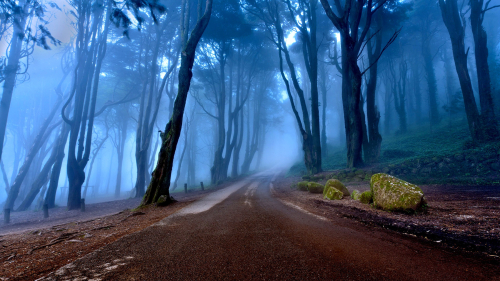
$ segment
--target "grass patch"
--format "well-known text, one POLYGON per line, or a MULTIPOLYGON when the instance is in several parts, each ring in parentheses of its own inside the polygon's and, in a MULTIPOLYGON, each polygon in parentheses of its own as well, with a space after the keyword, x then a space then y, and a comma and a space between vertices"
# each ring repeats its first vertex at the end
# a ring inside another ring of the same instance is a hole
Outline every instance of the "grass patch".
MULTIPOLYGON (((378 164, 380 166, 397 165, 409 160, 425 158, 442 157, 466 152, 466 154, 497 153, 500 147, 500 143, 495 143, 479 146, 472 143, 467 123, 465 119, 457 120, 444 120, 438 125, 431 129, 428 124, 424 125, 410 127, 406 134, 398 134, 384 135, 382 141, 380 158, 378 164)), ((347 152, 345 147, 335 146, 328 146, 328 155, 324 157, 322 166, 324 170, 336 170, 346 168, 347 158, 347 152)), ((306 169, 303 162, 298 162, 291 167, 286 176, 294 176, 306 174, 306 169)))

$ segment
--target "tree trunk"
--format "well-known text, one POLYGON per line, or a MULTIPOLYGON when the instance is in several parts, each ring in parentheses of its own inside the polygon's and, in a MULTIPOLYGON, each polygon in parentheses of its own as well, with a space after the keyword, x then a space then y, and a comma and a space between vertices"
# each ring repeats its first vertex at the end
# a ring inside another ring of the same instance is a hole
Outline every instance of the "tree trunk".
MULTIPOLYGON (((100 150, 105 142, 109 136, 108 131, 109 133, 109 129, 106 125, 106 135, 97 146, 95 149, 94 147, 92 159, 89 167, 87 179, 86 183, 82 196, 85 200, 87 197, 87 192, 89 185, 90 178, 92 173, 93 166, 96 158, 100 150)), ((111 157, 111 163, 113 157, 111 157)), ((108 175, 108 178, 110 178, 110 175, 108 175)))
POLYGON ((328 74, 324 63, 322 63, 319 68, 320 80, 320 88, 322 100, 322 105, 321 103, 322 108, 321 123, 321 147, 322 157, 326 157, 327 155, 327 147, 326 124, 326 117, 327 95, 327 84, 328 74))
POLYGON ((68 125, 64 123, 62 126, 60 136, 57 142, 55 147, 54 147, 57 151, 56 159, 52 169, 49 186, 44 200, 44 204, 48 204, 48 208, 55 208, 55 199, 59 181, 61 168, 62 168, 62 163, 64 159, 65 155, 64 151, 67 141, 70 129, 68 125))
MULTIPOLYGON (((44 166, 32 184, 31 188, 27 195, 22 202, 16 211, 24 211, 28 209, 31 205, 34 200, 41 189, 47 182, 49 178, 50 169, 56 160, 57 151, 54 146, 54 148, 50 157, 45 163, 44 166)), ((43 196, 43 194, 40 195, 43 196)))
POLYGON ((123 162, 124 152, 126 142, 127 132, 128 118, 123 118, 120 122, 119 142, 117 146, 116 146, 118 157, 118 166, 116 182, 115 193, 115 198, 118 198, 120 195, 121 189, 123 162))
POLYGON ((171 190, 173 191, 177 188, 177 184, 180 177, 181 170, 183 161, 188 144, 188 134, 187 129, 188 131, 189 126, 186 126, 187 124, 184 125, 185 129, 185 133, 184 136, 185 138, 184 147, 182 151, 181 156, 178 163, 178 167, 175 179, 172 186, 171 190))
POLYGON ((186 44, 182 53, 181 64, 179 71, 178 93, 175 102, 171 119, 167 124, 162 139, 162 144, 159 153, 157 165, 153 173, 152 178, 142 202, 141 205, 155 204, 162 195, 166 196, 166 203, 171 202, 169 190, 172 168, 175 152, 182 127, 182 121, 188 93, 192 76, 192 68, 194 63, 196 48, 200 39, 208 24, 211 14, 213 0, 207 0, 205 13, 197 23, 194 28, 186 44))
POLYGON ((349 44, 345 38, 342 42, 342 57, 349 60, 342 60, 342 98, 344 114, 346 136, 347 152, 347 166, 350 168, 363 166, 362 151, 363 131, 360 108, 361 86, 361 73, 357 64, 357 55, 351 54, 349 50, 349 44))
MULTIPOLYGON (((226 80, 225 71, 226 57, 227 57, 226 53, 231 47, 227 48, 226 43, 228 42, 222 41, 219 46, 220 50, 218 56, 220 71, 219 69, 220 77, 220 92, 219 96, 217 100, 217 126, 218 130, 217 141, 217 146, 214 157, 214 161, 212 166, 210 170, 211 172, 211 184, 217 184, 226 179, 227 177, 227 169, 225 174, 224 171, 224 166, 225 162, 223 155, 224 148, 226 144, 225 117, 226 93, 225 78, 226 80)), ((231 130, 232 126, 231 121, 233 120, 228 120, 228 130, 231 130)), ((231 102, 229 103, 229 112, 231 109, 231 102)), ((227 119, 231 119, 229 115, 227 119)), ((231 101, 231 95, 230 96, 230 101, 231 101)), ((226 148, 227 150, 230 148, 226 148)))
POLYGON ((106 8, 96 9, 92 5, 92 13, 87 14, 89 17, 83 17, 86 13, 80 9, 89 9, 89 3, 82 2, 82 6, 80 6, 78 11, 80 15, 78 19, 77 52, 78 63, 83 65, 83 69, 76 68, 72 94, 65 106, 75 97, 73 115, 73 119, 69 120, 63 115, 67 123, 71 125, 68 160, 67 165, 67 174, 69 182, 67 206, 69 210, 79 209, 81 202, 81 192, 82 186, 85 180, 85 168, 89 160, 91 147, 94 120, 101 66, 106 52, 108 31, 110 22, 111 2, 109 2, 106 8), (93 34, 91 42, 86 42, 88 37, 84 36, 84 32, 91 32, 83 27, 86 20, 90 22, 92 17, 92 29, 93 34), (103 12, 107 9, 107 13, 103 12))
POLYGON ((478 81, 479 95, 480 100, 482 125, 483 125, 484 140, 489 141, 498 139, 499 135, 498 126, 494 111, 494 105, 491 90, 491 80, 488 62, 488 58, 487 35, 483 26, 484 13, 487 11, 483 11, 483 0, 470 0, 469 4, 471 8, 470 18, 471 22, 471 27, 474 40, 475 52, 476 69, 478 81))
POLYGON ((367 143, 364 148, 365 161, 368 163, 377 163, 380 155, 380 151, 382 139, 379 130, 380 113, 375 105, 378 74, 378 66, 376 62, 376 59, 379 55, 381 51, 382 35, 380 31, 375 37, 375 47, 372 44, 370 39, 367 44, 368 48, 367 49, 369 61, 369 65, 373 65, 369 70, 369 79, 366 88, 367 119, 367 130, 368 136, 366 137, 367 143))
POLYGON ((10 185, 8 179, 3 162, 4 161, 0 161, 0 165, 1 171, 5 186, 5 190, 8 195, 10 189, 10 185))
POLYGON ((459 12, 456 0, 440 0, 439 3, 444 21, 448 31, 451 41, 456 70, 458 75, 464 101, 465 109, 467 116, 470 134, 474 141, 479 141, 482 139, 481 128, 481 122, 474 96, 471 79, 469 73, 467 63, 467 55, 464 42, 465 34, 465 29, 463 25, 465 20, 460 18, 459 12))
POLYGON ((433 62, 433 56, 431 53, 430 44, 428 40, 423 40, 422 47, 422 53, 424 61, 424 68, 428 91, 429 103, 429 114, 430 122, 431 126, 438 124, 440 120, 438 109, 438 99, 437 84, 434 65, 433 62))
POLYGON ((33 143, 18 174, 11 187, 5 205, 5 209, 13 209, 15 200, 17 199, 21 185, 22 184, 35 157, 55 126, 49 128, 49 124, 50 124, 61 103, 60 99, 54 106, 48 117, 45 120, 36 137, 35 138, 33 143))
POLYGON ((27 9, 30 4, 24 4, 23 11, 19 11, 13 15, 14 19, 12 39, 11 39, 7 64, 4 71, 5 78, 3 86, 3 91, 0 103, 0 161, 2 158, 3 146, 11 102, 16 80, 16 75, 18 70, 24 36, 24 31, 27 19, 27 9))

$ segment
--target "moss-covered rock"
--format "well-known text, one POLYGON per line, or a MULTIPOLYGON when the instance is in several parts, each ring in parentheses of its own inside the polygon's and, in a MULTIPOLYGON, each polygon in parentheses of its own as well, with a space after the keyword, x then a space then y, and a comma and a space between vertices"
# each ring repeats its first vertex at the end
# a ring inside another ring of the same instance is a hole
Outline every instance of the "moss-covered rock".
POLYGON ((359 197, 359 201, 362 203, 367 204, 369 204, 373 202, 373 195, 371 191, 366 191, 362 193, 361 193, 359 197))
POLYGON ((325 195, 329 188, 334 188, 342 192, 343 194, 343 196, 350 196, 350 194, 346 187, 338 180, 334 179, 331 179, 327 181, 325 185, 325 189, 323 193, 325 195))
POLYGON ((425 203, 423 191, 417 186, 387 174, 380 173, 372 176, 370 183, 370 188, 373 195, 373 202, 376 207, 389 211, 404 211, 413 210, 415 211, 421 209, 425 203))
POLYGON ((308 191, 312 193, 323 193, 324 188, 325 188, 324 186, 318 183, 314 182, 309 182, 307 185, 308 191))
POLYGON ((298 182, 297 185, 297 189, 301 191, 308 191, 308 186, 307 188, 308 182, 306 181, 300 181, 302 182, 298 182))
POLYGON ((324 192, 324 197, 325 199, 334 200, 340 200, 342 199, 344 195, 343 192, 333 187, 328 187, 330 188, 325 188, 326 192, 324 192))
POLYGON ((354 190, 351 194, 352 195, 350 195, 352 199, 356 200, 360 200, 359 199, 361 195, 361 194, 358 190, 354 190))

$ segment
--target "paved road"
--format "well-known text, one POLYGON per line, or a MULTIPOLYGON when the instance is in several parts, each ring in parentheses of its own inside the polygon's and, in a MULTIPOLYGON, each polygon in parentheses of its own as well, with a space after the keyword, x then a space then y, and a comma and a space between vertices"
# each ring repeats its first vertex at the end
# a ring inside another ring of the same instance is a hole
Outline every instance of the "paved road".
POLYGON ((316 216, 273 198, 270 191, 272 175, 260 174, 212 194, 147 229, 127 236, 52 273, 42 280, 73 280, 77 279, 114 280, 311 280, 500 280, 500 269, 490 264, 437 248, 433 244, 379 229, 373 229, 347 219, 330 220, 316 216))

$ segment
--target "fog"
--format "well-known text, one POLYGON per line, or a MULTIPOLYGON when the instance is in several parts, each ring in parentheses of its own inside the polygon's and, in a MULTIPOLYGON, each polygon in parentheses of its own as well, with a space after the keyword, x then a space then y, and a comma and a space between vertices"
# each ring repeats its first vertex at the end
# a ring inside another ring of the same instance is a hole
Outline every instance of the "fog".
MULTIPOLYGON (((282 0, 214 0, 210 20, 197 46, 189 92, 183 108, 182 130, 174 149, 173 164, 161 195, 183 192, 185 183, 191 191, 200 189, 200 181, 208 187, 260 171, 271 169, 308 175, 335 168, 358 168, 379 163, 385 138, 423 130, 438 133, 443 124, 454 122, 467 125, 471 142, 486 142, 499 139, 497 120, 500 101, 500 42, 499 1, 424 0, 386 1, 352 1, 351 19, 342 18, 346 1, 282 0)), ((174 102, 180 93, 179 84, 184 51, 203 15, 207 14, 206 1, 158 1, 76 0, 38 1, 10 0, 0 3, 0 40, 2 98, 0 129, 4 130, 1 156, 0 206, 14 210, 38 210, 44 205, 77 208, 82 197, 89 203, 145 196, 149 189, 153 171, 165 161, 159 157, 172 133, 164 129, 174 125, 174 102)))

